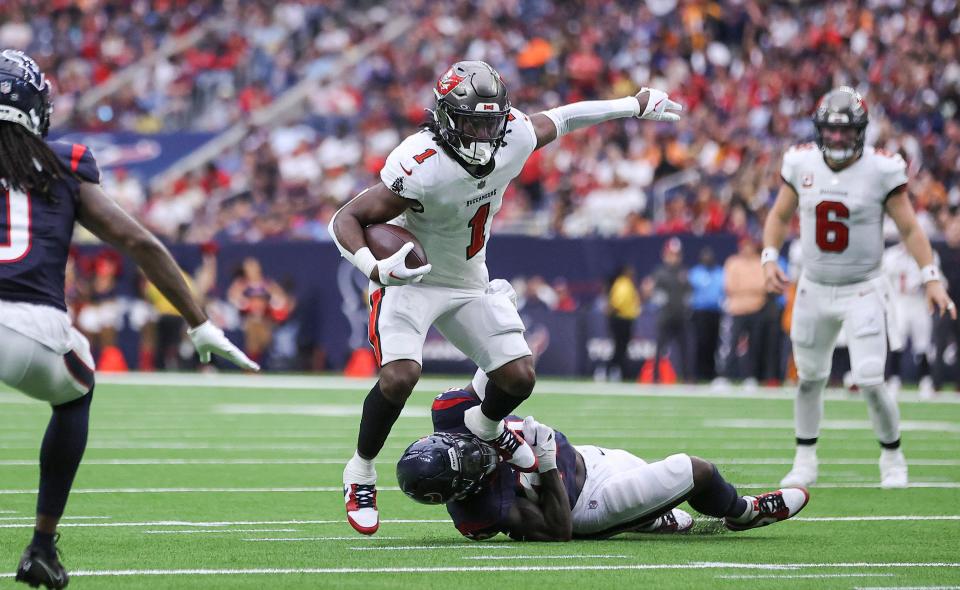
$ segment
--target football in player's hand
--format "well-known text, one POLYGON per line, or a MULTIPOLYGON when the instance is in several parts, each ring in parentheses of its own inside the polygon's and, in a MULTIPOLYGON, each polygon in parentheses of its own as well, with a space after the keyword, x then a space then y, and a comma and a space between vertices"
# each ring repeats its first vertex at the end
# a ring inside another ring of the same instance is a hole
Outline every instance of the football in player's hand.
POLYGON ((415 246, 407 255, 405 259, 405 267, 410 268, 417 268, 428 263, 424 249, 416 237, 406 229, 396 225, 384 223, 371 225, 364 228, 364 235, 366 242, 372 253, 379 261, 385 259, 396 253, 406 242, 412 242, 415 246))

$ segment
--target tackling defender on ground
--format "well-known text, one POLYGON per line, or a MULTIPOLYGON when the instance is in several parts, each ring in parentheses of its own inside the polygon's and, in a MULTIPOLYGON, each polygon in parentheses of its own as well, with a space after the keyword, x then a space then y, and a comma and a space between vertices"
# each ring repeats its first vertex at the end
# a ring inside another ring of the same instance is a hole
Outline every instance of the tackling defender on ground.
POLYGON ((211 324, 191 295, 180 270, 164 246, 102 191, 98 166, 90 150, 85 145, 43 140, 48 131, 52 106, 49 84, 35 62, 22 52, 8 49, 0 52, 0 210, 6 213, 0 217, 0 381, 30 396, 51 403, 52 415, 40 449, 40 476, 34 537, 20 559, 15 579, 34 587, 64 588, 70 580, 57 554, 55 534, 86 446, 90 408, 94 387, 94 364, 87 339, 71 326, 64 299, 64 277, 74 225, 78 222, 95 235, 126 252, 191 325, 189 333, 202 361, 208 363, 213 352, 248 370, 260 369, 211 324))
POLYGON ((348 522, 360 533, 373 535, 379 527, 374 461, 421 374, 422 347, 431 324, 489 375, 484 401, 464 417, 468 429, 491 445, 520 470, 536 471, 536 455, 518 434, 504 427, 503 420, 531 394, 536 379, 531 353, 523 337, 524 326, 514 306, 504 296, 487 291, 486 249, 493 217, 500 208, 507 184, 518 175, 531 153, 567 133, 612 119, 634 117, 659 121, 676 121, 681 107, 659 90, 644 89, 636 95, 614 100, 579 102, 529 116, 511 106, 504 82, 492 67, 478 60, 454 63, 433 88, 437 105, 424 129, 408 137, 390 154, 380 174, 382 182, 362 192, 337 212, 330 224, 330 232, 344 257, 371 279, 370 341, 381 370, 379 379, 364 401, 356 452, 344 468, 343 481, 348 522), (429 264, 411 270, 403 260, 413 245, 409 243, 388 259, 376 260, 364 240, 363 227, 390 221, 411 231, 423 245, 429 264))
POLYGON ((882 488, 900 488, 908 485, 907 463, 900 447, 900 418, 897 403, 883 385, 888 338, 896 351, 898 331, 888 330, 889 284, 882 272, 881 263, 884 247, 882 228, 884 212, 895 221, 903 244, 920 267, 927 304, 956 320, 956 308, 944 289, 928 239, 916 219, 906 188, 906 164, 901 157, 877 148, 864 148, 868 109, 861 95, 849 87, 838 87, 821 98, 814 116, 816 143, 798 145, 785 152, 781 172, 783 184, 765 224, 762 263, 769 292, 783 293, 788 280, 776 262, 794 213, 799 209, 803 264, 794 305, 791 338, 800 384, 795 403, 796 453, 793 467, 780 483, 785 486, 809 486, 818 479, 816 448, 823 411, 822 393, 830 373, 833 352, 841 326, 846 330, 853 378, 867 402, 872 423, 882 449, 879 462, 882 488))
POLYGON ((480 370, 468 388, 449 390, 436 398, 431 409, 435 433, 411 444, 397 463, 397 478, 402 491, 416 501, 429 504, 445 504, 459 532, 470 539, 484 540, 503 532, 518 541, 566 541, 572 538, 605 538, 624 532, 685 532, 694 525, 690 514, 674 508, 685 500, 700 513, 721 518, 728 529, 738 531, 767 525, 795 516, 810 499, 805 489, 789 488, 755 496, 739 496, 711 462, 679 453, 650 464, 625 451, 588 445, 573 446, 562 433, 538 422, 533 418, 508 417, 508 427, 520 430, 538 456, 538 473, 526 473, 505 462, 500 462, 494 449, 467 429, 464 416, 481 403, 486 377, 480 370))

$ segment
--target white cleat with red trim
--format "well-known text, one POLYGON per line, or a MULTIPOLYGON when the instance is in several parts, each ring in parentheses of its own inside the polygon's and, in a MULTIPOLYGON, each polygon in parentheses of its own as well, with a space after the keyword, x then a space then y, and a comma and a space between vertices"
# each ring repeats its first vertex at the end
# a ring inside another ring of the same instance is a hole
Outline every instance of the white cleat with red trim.
POLYGON ((803 488, 786 488, 755 496, 743 496, 748 503, 748 507, 744 514, 739 517, 727 517, 723 519, 726 528, 733 531, 741 531, 765 526, 791 518, 801 511, 809 501, 809 492, 803 488))
POLYGON ((352 461, 346 465, 343 475, 344 496, 348 522, 359 533, 369 535, 376 533, 379 527, 379 515, 376 500, 376 472, 366 473, 354 467, 352 461))

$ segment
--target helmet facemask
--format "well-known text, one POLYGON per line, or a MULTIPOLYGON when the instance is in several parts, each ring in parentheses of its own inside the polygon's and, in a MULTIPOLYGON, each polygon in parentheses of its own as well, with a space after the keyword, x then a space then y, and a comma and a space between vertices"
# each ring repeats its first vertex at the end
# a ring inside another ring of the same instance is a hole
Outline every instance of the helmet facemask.
POLYGON ((433 90, 437 101, 433 116, 438 128, 440 137, 465 164, 476 166, 484 166, 490 162, 503 142, 511 107, 506 88, 497 72, 489 65, 480 61, 465 61, 456 63, 444 73, 433 90))

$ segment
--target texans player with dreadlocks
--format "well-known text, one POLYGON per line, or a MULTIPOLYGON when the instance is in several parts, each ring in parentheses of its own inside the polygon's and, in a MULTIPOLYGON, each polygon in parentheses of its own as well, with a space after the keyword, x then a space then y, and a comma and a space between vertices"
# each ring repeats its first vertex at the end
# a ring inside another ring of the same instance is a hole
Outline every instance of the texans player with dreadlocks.
POLYGON ((536 457, 521 436, 504 427, 503 419, 531 394, 535 380, 534 363, 522 334, 524 326, 515 308, 500 295, 486 292, 488 277, 485 259, 491 225, 509 181, 516 177, 533 151, 572 131, 614 119, 634 117, 659 121, 678 121, 680 106, 661 91, 643 88, 637 95, 619 99, 573 103, 529 116, 512 106, 503 80, 489 64, 479 61, 457 62, 441 76, 434 89, 436 106, 425 129, 406 138, 389 156, 380 174, 382 182, 365 190, 339 210, 330 223, 330 232, 343 256, 371 279, 371 343, 381 368, 380 377, 364 401, 356 453, 344 470, 343 481, 348 521, 359 533, 372 534, 379 528, 374 461, 421 374, 422 350, 427 329, 432 325, 490 376, 483 403, 472 409, 465 418, 467 427, 521 470, 536 470, 536 457), (376 260, 364 239, 364 226, 390 221, 411 231, 423 245, 429 263, 411 270, 403 261, 414 244, 408 243, 387 259, 376 260))
POLYGON ((98 237, 126 252, 191 325, 189 333, 202 361, 208 363, 212 352, 252 371, 259 368, 226 338, 221 330, 210 323, 182 278, 181 271, 164 246, 104 193, 99 184, 99 168, 89 149, 85 145, 45 140, 52 111, 50 85, 34 61, 21 51, 0 50, 0 381, 32 397, 50 403, 53 412, 40 448, 40 476, 34 537, 21 557, 15 579, 35 587, 64 588, 70 580, 57 554, 55 534, 86 446, 90 408, 94 387, 94 364, 88 341, 71 325, 64 299, 64 276, 74 226, 77 221, 98 237))
POLYGON ((888 330, 891 308, 889 285, 881 270, 884 245, 882 226, 885 213, 893 219, 906 249, 920 267, 928 305, 956 319, 956 307, 946 293, 927 237, 918 223, 907 190, 906 164, 900 156, 864 146, 869 111, 860 93, 849 87, 839 87, 822 96, 813 117, 817 142, 793 147, 784 154, 781 171, 783 184, 765 224, 761 260, 769 292, 783 293, 788 280, 776 261, 795 212, 799 209, 802 267, 793 312, 791 335, 800 388, 795 399, 796 456, 791 470, 780 483, 785 486, 810 486, 818 476, 816 449, 823 409, 822 393, 831 371, 831 361, 839 330, 846 328, 853 379, 863 394, 876 435, 882 448, 879 464, 882 488, 900 488, 908 486, 907 464, 900 446, 900 418, 897 403, 883 385, 889 336, 891 349, 900 349, 897 330, 888 330))

